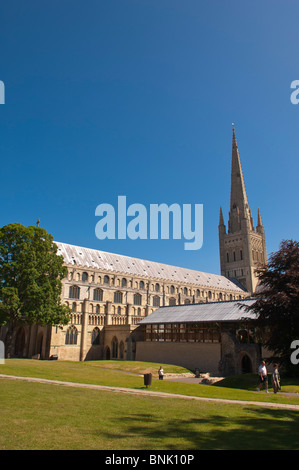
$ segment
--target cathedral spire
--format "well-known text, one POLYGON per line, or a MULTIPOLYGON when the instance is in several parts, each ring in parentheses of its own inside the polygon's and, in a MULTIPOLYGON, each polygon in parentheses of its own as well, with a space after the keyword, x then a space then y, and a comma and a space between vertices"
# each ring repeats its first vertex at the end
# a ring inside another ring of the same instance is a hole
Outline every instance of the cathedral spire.
POLYGON ((229 231, 234 232, 239 231, 241 227, 241 221, 244 219, 248 219, 251 224, 251 219, 248 202, 245 185, 241 164, 237 142, 235 134, 235 130, 233 127, 232 148, 231 173, 231 188, 230 203, 229 226, 229 231))
POLYGON ((223 226, 224 225, 224 221, 222 209, 220 206, 220 211, 219 222, 219 226, 223 226))
POLYGON ((263 226, 260 212, 260 210, 258 207, 258 220, 257 218, 258 222, 257 226, 263 226))
POLYGON ((238 147, 234 128, 233 127, 232 146, 231 173, 231 183, 230 208, 227 233, 224 223, 222 211, 220 208, 219 227, 218 225, 221 274, 225 276, 234 278, 245 287, 248 293, 252 294, 256 291, 258 280, 256 273, 256 269, 267 264, 267 256, 265 236, 265 231, 262 222, 260 211, 258 209, 258 222, 255 230, 251 213, 249 207, 241 165, 238 147))

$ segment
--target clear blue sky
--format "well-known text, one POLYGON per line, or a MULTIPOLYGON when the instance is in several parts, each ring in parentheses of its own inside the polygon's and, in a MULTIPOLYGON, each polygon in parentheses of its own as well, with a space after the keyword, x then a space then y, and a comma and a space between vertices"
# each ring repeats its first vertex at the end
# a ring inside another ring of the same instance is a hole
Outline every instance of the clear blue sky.
POLYGON ((34 226, 38 218, 56 240, 215 273, 220 273, 218 241, 219 209, 222 205, 226 224, 229 210, 232 125, 234 121, 249 202, 256 226, 258 206, 265 226, 268 253, 276 251, 282 239, 298 239, 298 191, 299 105, 290 104, 291 82, 299 78, 298 39, 299 1, 179 0, 26 0, 2 0, 0 7, 0 78, 5 84, 5 105, 0 105, 1 203, 0 226, 13 222, 34 226), (117 195, 127 195, 128 204, 139 202, 148 207, 152 203, 204 204, 204 244, 199 251, 185 251, 181 240, 98 240, 95 235, 95 208, 100 202, 116 205, 117 195))

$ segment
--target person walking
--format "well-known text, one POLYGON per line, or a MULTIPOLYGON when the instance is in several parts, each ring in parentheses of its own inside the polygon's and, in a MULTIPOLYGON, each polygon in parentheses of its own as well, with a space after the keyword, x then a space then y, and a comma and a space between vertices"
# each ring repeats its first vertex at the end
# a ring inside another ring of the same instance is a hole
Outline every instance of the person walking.
POLYGON ((164 371, 161 365, 158 372, 159 378, 159 380, 163 380, 164 375, 164 371))
POLYGON ((257 391, 260 391, 260 389, 264 384, 266 392, 268 393, 268 379, 266 366, 265 361, 262 361, 258 371, 259 377, 259 384, 257 388, 257 391))
POLYGON ((272 384, 274 393, 277 393, 280 388, 280 376, 278 368, 278 364, 276 362, 274 365, 274 369, 272 375, 272 384))

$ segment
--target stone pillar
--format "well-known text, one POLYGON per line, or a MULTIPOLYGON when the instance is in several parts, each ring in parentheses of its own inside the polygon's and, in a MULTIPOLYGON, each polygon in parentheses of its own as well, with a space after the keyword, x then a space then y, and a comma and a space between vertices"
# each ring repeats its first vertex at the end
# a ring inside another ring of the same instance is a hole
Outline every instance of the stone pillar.
POLYGON ((111 313, 112 307, 112 303, 111 301, 107 301, 106 303, 105 314, 105 326, 111 325, 112 323, 111 319, 112 311, 111 313))
POLYGON ((132 309, 132 304, 128 303, 127 306, 127 314, 126 323, 127 325, 131 325, 132 323, 132 316, 133 318, 132 312, 133 314, 132 309))
POLYGON ((85 298, 82 305, 82 324, 81 333, 80 354, 80 361, 84 361, 86 356, 87 350, 87 333, 88 321, 89 305, 89 301, 85 298))

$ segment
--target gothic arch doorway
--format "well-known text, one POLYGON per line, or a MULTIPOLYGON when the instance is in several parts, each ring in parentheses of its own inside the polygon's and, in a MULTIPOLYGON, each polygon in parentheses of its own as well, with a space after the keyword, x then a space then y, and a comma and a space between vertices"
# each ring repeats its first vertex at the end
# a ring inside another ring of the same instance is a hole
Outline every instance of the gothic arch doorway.
POLYGON ((252 371, 252 363, 250 357, 246 354, 242 357, 241 366, 242 372, 243 374, 247 373, 251 373, 252 371))
POLYGON ((15 349, 14 354, 19 357, 23 357, 23 355, 25 344, 25 331, 23 327, 20 327, 17 332, 16 336, 15 345, 15 349))
POLYGON ((111 348, 107 347, 105 353, 105 358, 106 360, 110 360, 110 349, 111 348))

